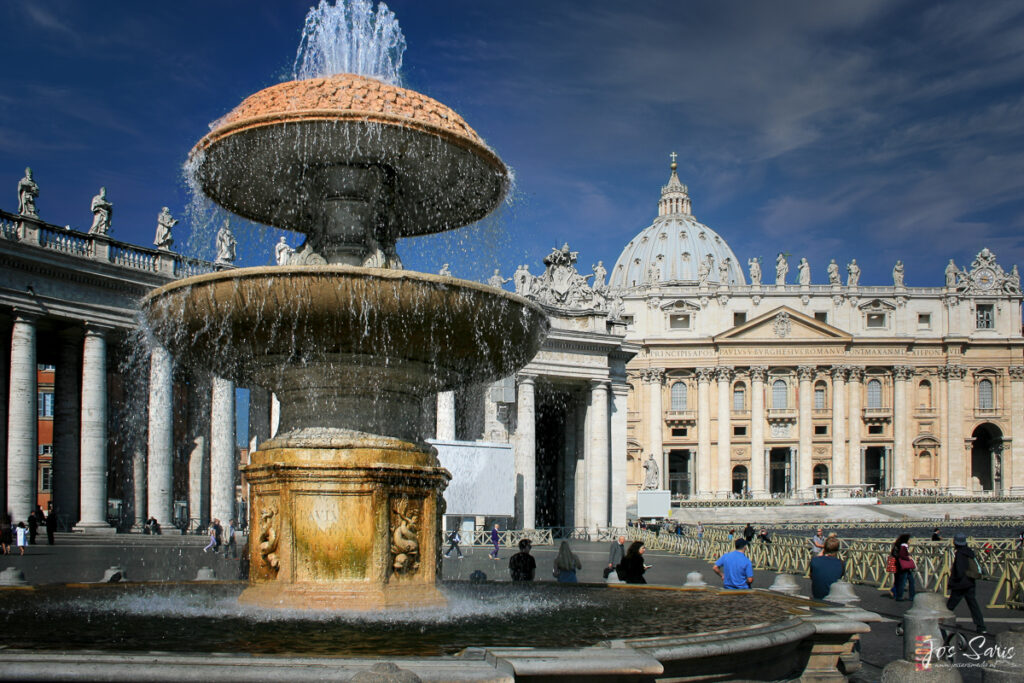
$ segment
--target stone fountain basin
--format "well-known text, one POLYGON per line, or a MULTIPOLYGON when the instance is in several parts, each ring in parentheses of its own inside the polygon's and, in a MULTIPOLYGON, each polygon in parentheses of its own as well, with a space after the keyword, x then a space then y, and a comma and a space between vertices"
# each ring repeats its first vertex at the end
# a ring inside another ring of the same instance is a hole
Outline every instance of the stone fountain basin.
POLYGON ((287 378, 313 369, 322 382, 382 382, 389 387, 419 393, 444 390, 464 383, 490 381, 513 373, 537 354, 550 326, 541 307, 519 296, 486 285, 450 277, 405 271, 329 265, 315 266, 242 268, 191 277, 159 287, 145 297, 141 306, 156 338, 172 353, 176 360, 246 385, 254 384, 274 390, 287 383, 287 378))

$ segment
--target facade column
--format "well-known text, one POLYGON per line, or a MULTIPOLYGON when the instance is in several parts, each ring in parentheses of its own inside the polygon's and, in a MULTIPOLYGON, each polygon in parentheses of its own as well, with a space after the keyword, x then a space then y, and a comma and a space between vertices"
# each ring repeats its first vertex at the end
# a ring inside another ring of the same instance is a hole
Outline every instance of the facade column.
POLYGON ((904 488, 911 487, 913 483, 908 476, 908 468, 911 458, 908 440, 908 391, 909 381, 913 375, 913 367, 907 366, 894 366, 893 370, 894 382, 894 396, 893 445, 892 462, 893 482, 891 486, 895 488, 904 488))
POLYGON ((210 429, 210 514, 212 518, 221 520, 222 526, 235 517, 235 474, 237 470, 236 453, 235 412, 235 384, 230 380, 214 376, 212 380, 210 429))
POLYGON ((1005 491, 1009 482, 1009 495, 1017 496, 1024 495, 1024 365, 1018 365, 1009 367, 1011 403, 1010 407, 1012 440, 1009 456, 1004 452, 1003 459, 1004 483, 1005 491))
POLYGON ((83 346, 81 406, 81 432, 80 445, 81 461, 80 490, 80 519, 75 529, 86 531, 115 533, 116 529, 107 522, 107 429, 108 407, 107 384, 107 330, 93 326, 87 326, 83 346))
POLYGON ((964 373, 964 368, 959 365, 946 365, 947 387, 947 418, 949 437, 946 447, 947 459, 947 492, 954 495, 962 495, 967 493, 967 472, 965 462, 965 446, 963 432, 963 409, 962 388, 964 373))
POLYGON ((863 367, 849 367, 848 398, 849 417, 848 424, 848 460, 849 484, 863 484, 865 479, 861 447, 862 417, 862 395, 864 371, 863 367))
POLYGON ((648 425, 648 453, 653 456, 661 469, 662 488, 666 490, 669 488, 668 483, 669 469, 668 458, 664 451, 663 432, 664 425, 663 398, 663 388, 665 377, 664 369, 648 368, 642 372, 643 382, 647 385, 648 425))
POLYGON ((799 437, 797 457, 797 465, 794 472, 796 476, 793 487, 794 492, 801 497, 814 497, 813 481, 812 446, 812 434, 813 430, 812 413, 813 400, 812 391, 812 382, 815 375, 815 366, 798 366, 797 371, 799 382, 798 409, 798 433, 799 437))
POLYGON ((627 435, 627 414, 628 384, 620 383, 612 383, 612 412, 610 422, 610 437, 611 477, 609 494, 611 498, 610 510, 611 514, 610 526, 621 527, 626 525, 627 455, 626 451, 627 435))
MULTIPOLYGON (((210 426, 212 389, 209 376, 193 374, 190 378, 188 401, 188 433, 190 437, 190 444, 188 459, 188 503, 189 527, 205 528, 210 520, 210 426)), ((269 405, 267 411, 269 416, 269 405)))
MULTIPOLYGON (((515 449, 516 497, 516 519, 522 529, 535 529, 536 491, 536 455, 535 376, 520 374, 518 378, 517 395, 517 420, 515 449)), ((439 404, 439 415, 442 408, 439 404)))
POLYGON ((609 516, 609 484, 610 480, 609 461, 609 387, 607 380, 591 380, 591 441, 589 474, 590 502, 589 527, 593 529, 608 526, 609 516))
POLYGON ((765 411, 764 392, 764 382, 767 372, 767 366, 755 366, 750 368, 751 386, 751 460, 750 483, 751 493, 754 498, 765 498, 768 494, 766 479, 767 472, 764 439, 765 411))
POLYGON ((60 333, 60 350, 54 378, 55 407, 53 437, 53 509, 58 513, 58 519, 65 518, 69 529, 79 520, 80 437, 81 395, 80 385, 82 336, 80 330, 67 330, 60 333))
POLYGON ((846 449, 846 407, 847 395, 845 382, 848 371, 848 367, 837 365, 831 368, 832 382, 832 440, 830 476, 831 482, 838 485, 850 484, 849 462, 846 449))
POLYGON ((173 471, 174 467, 173 450, 173 363, 169 352, 154 341, 150 356, 148 419, 147 490, 147 518, 155 518, 162 524, 170 524, 173 520, 173 471))
POLYGON ((10 512, 13 525, 26 520, 36 505, 36 480, 38 449, 38 433, 37 338, 36 317, 18 312, 15 317, 11 336, 7 447, 6 511, 10 512))
POLYGON ((732 491, 731 464, 731 384, 734 374, 733 368, 729 367, 716 367, 718 403, 717 419, 718 423, 718 434, 717 481, 716 492, 719 497, 728 498, 732 491))
POLYGON ((452 441, 456 439, 456 399, 454 391, 446 391, 437 393, 436 430, 436 439, 443 441, 452 441))
POLYGON ((711 415, 710 406, 710 381, 715 368, 705 367, 694 370, 698 380, 698 415, 697 419, 698 427, 697 472, 698 479, 697 494, 700 498, 712 495, 711 431, 710 422, 711 415))

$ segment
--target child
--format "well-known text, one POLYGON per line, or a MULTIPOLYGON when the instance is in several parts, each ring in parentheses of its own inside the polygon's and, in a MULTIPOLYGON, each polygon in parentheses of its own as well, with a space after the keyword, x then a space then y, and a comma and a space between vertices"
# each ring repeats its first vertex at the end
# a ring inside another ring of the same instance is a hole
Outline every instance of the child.
POLYGON ((28 545, 28 530, 24 522, 19 522, 16 529, 17 539, 17 544, 19 548, 20 555, 24 555, 26 546, 28 545))

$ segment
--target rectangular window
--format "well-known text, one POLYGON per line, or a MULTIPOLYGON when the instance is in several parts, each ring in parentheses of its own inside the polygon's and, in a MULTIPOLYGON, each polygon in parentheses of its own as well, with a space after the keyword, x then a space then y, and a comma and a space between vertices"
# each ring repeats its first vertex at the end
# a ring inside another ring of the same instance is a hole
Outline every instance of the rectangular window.
POLYGON ((621 320, 627 327, 631 327, 634 322, 634 316, 630 315, 621 315, 621 320))
POLYGON ((883 434, 883 425, 869 425, 868 429, 868 433, 874 435, 878 435, 883 434))
POLYGON ((691 323, 691 318, 690 314, 675 314, 670 316, 670 329, 690 329, 691 323))
POLYGON ((52 491, 52 467, 48 466, 44 466, 40 468, 39 487, 39 491, 44 493, 52 491))
POLYGON ((994 304, 977 304, 977 329, 994 329, 994 304))
POLYGON ((48 455, 52 456, 53 448, 52 444, 40 444, 38 448, 38 453, 40 456, 44 456, 48 455))
POLYGON ((828 435, 828 429, 827 425, 814 425, 814 435, 828 435))
POLYGON ((931 318, 930 314, 918 314, 918 329, 925 330, 931 329, 931 318))
POLYGON ((886 327, 886 313, 868 313, 866 319, 867 327, 877 329, 886 327))
POLYGON ((746 312, 734 312, 733 317, 733 325, 736 326, 742 325, 746 322, 747 316, 746 312))
POLYGON ((826 410, 826 390, 820 387, 814 388, 814 410, 826 410))
POLYGON ((734 436, 745 436, 747 433, 747 426, 736 426, 733 430, 734 436))
POLYGON ((814 318, 819 321, 824 323, 828 323, 828 311, 815 311, 814 314, 814 318))
POLYGON ((673 428, 671 431, 673 437, 686 437, 688 432, 687 428, 673 428))
POLYGON ((53 418, 54 399, 54 395, 52 391, 48 392, 38 392, 38 417, 42 417, 53 418))
POLYGON ((55 372, 55 366, 51 364, 37 364, 37 370, 40 372, 55 372))

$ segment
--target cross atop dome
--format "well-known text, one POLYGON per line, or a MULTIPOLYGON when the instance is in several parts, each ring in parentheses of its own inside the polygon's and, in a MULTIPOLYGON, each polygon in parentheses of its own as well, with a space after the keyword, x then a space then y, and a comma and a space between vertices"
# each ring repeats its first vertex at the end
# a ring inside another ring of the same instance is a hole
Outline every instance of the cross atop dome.
POLYGON ((677 215, 691 215, 691 203, 687 186, 680 181, 677 172, 677 154, 673 152, 669 155, 672 161, 670 166, 671 172, 668 184, 662 187, 659 205, 658 216, 677 215))

